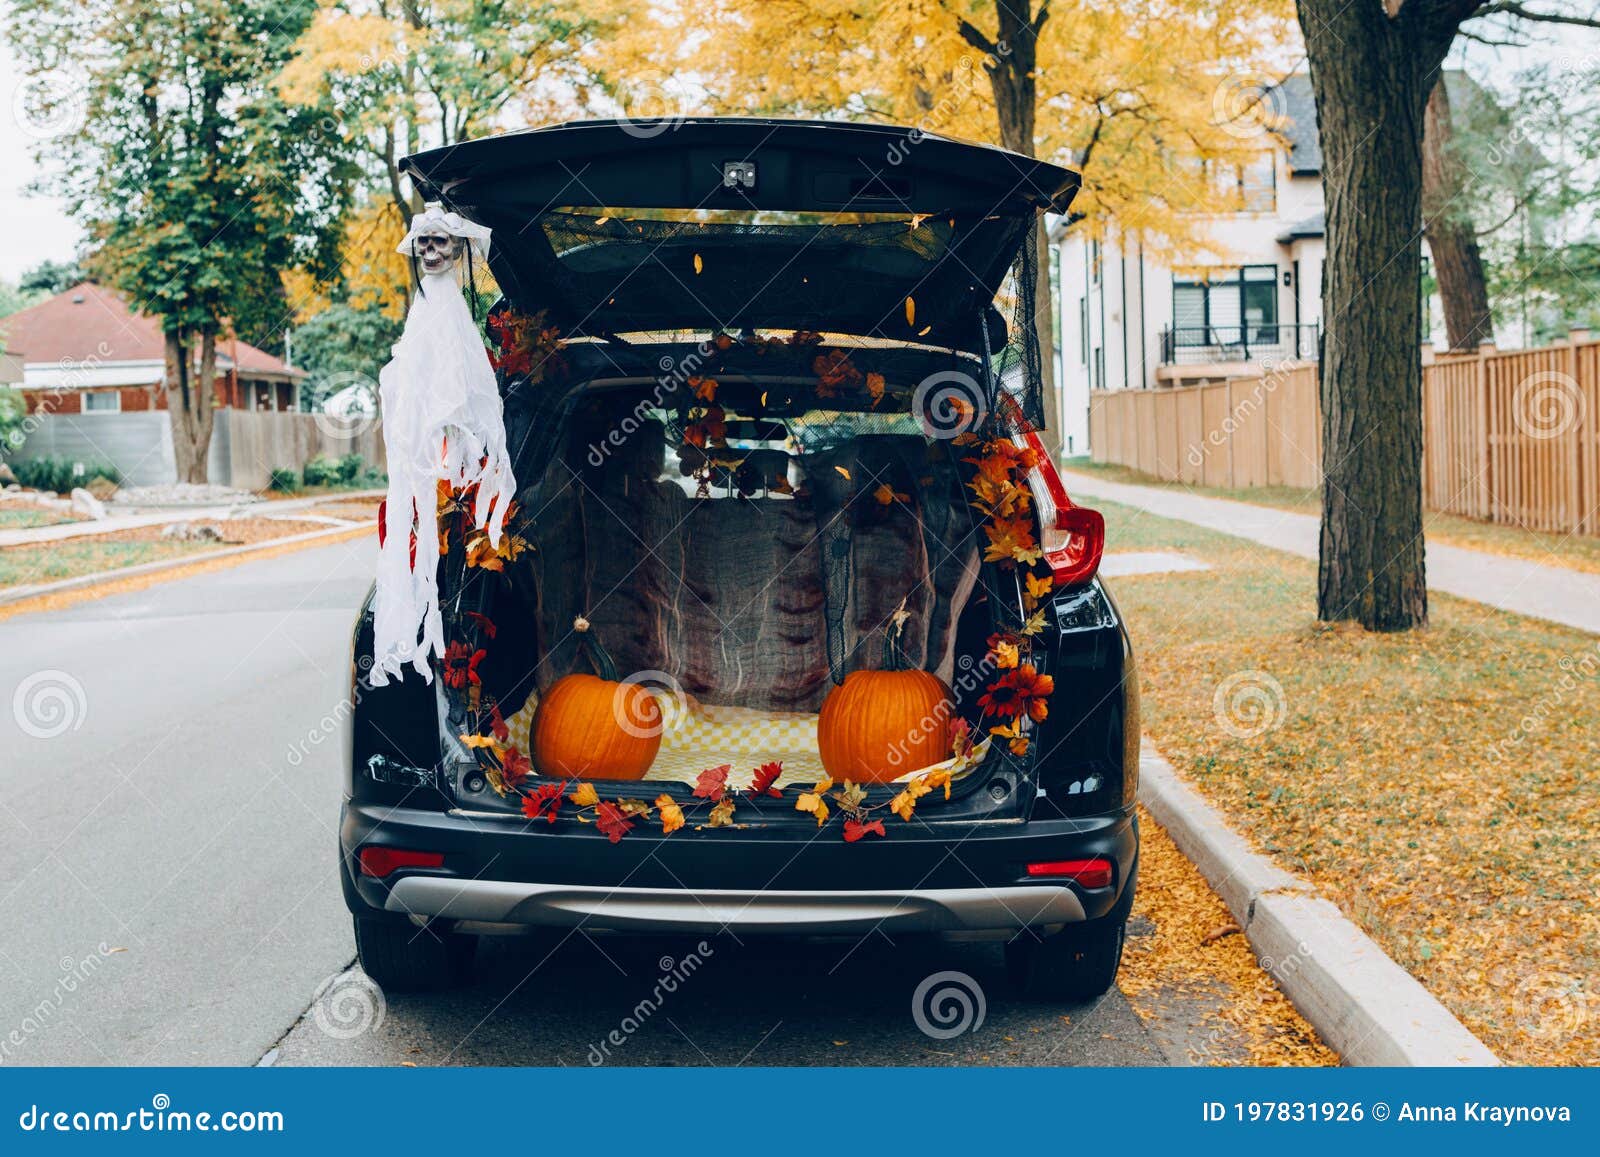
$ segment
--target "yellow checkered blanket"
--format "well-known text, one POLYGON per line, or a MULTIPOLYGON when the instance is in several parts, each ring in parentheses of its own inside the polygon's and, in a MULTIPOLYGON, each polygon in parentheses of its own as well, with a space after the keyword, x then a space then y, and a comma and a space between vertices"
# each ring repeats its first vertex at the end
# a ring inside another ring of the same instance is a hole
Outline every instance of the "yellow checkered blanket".
MULTIPOLYGON (((818 748, 816 714, 771 712, 739 707, 707 705, 657 691, 655 695, 663 711, 662 745, 645 781, 676 781, 694 784, 701 771, 724 764, 731 764, 730 786, 746 787, 757 765, 780 760, 784 769, 775 786, 810 785, 825 775, 818 748)), ((507 721, 510 745, 531 753, 530 729, 538 698, 531 694, 527 703, 507 721)), ((897 778, 896 783, 930 770, 949 769, 957 780, 987 752, 987 737, 966 760, 950 759, 926 768, 916 768, 897 778)))

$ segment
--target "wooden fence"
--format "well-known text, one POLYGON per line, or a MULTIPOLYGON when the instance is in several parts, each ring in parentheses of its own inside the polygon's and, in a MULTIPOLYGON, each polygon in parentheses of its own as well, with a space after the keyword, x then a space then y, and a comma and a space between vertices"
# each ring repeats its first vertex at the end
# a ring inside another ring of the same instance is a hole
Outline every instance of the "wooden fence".
POLYGON ((1124 465, 1164 480, 1227 488, 1270 486, 1314 487, 1321 481, 1318 387, 1315 366, 1301 365, 1259 375, 1199 385, 1150 390, 1094 391, 1090 400, 1090 444, 1093 461, 1124 465))
MULTIPOLYGON (((1530 350, 1441 355, 1423 368, 1424 502, 1429 509, 1551 532, 1600 534, 1600 341, 1576 340, 1530 350)), ((1165 480, 1232 488, 1278 485, 1309 488, 1321 485, 1320 408, 1315 367, 1301 366, 1260 376, 1171 389, 1093 392, 1090 403, 1090 441, 1094 461, 1124 465, 1165 480)))

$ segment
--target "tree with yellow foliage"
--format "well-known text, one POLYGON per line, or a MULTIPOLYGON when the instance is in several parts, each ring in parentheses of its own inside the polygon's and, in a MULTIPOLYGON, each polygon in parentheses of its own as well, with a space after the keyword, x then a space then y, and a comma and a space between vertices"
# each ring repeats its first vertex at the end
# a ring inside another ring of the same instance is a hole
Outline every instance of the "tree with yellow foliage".
MULTIPOLYGON (((1234 131, 1239 76, 1267 81, 1285 71, 1284 46, 1296 42, 1289 0, 1221 6, 1209 0, 747 0, 705 0, 691 6, 656 7, 658 68, 682 67, 700 76, 717 111, 878 119, 992 143, 1081 170, 1084 181, 1072 221, 1093 235, 1138 234, 1156 256, 1179 262, 1199 243, 1194 212, 1208 206, 1210 191, 1197 183, 1198 166, 1174 164, 1175 158, 1224 158, 1262 147, 1234 131)), ((1037 285, 1039 338, 1047 376, 1053 342, 1047 260, 1040 259, 1037 285)), ((1047 420, 1057 430, 1055 389, 1046 388, 1047 420)), ((1043 259, 1046 240, 1042 226, 1037 241, 1043 259)))

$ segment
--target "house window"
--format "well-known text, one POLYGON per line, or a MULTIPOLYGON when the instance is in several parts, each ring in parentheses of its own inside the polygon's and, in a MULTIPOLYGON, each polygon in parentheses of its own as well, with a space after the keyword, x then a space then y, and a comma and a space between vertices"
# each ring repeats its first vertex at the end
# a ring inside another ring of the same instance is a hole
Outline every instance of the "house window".
POLYGON ((1173 321, 1175 344, 1182 347, 1252 344, 1277 344, 1277 266, 1256 265, 1243 267, 1210 269, 1173 281, 1173 321))
POLYGON ((98 412, 121 412, 121 396, 119 390, 106 390, 104 391, 81 391, 80 396, 80 408, 83 413, 98 412))

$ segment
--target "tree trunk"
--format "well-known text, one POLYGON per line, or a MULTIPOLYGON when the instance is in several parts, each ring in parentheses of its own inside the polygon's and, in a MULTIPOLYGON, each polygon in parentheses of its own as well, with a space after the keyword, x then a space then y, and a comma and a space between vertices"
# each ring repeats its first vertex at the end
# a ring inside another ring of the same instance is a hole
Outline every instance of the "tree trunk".
POLYGON ((1420 253, 1423 118, 1426 98, 1455 28, 1426 0, 1406 0, 1391 18, 1377 2, 1299 0, 1298 13, 1305 40, 1320 127, 1328 245, 1324 275, 1325 338, 1321 382, 1324 487, 1317 612, 1323 621, 1354 619, 1370 630, 1402 630, 1425 625, 1427 617, 1421 495, 1420 253))
POLYGON ((1425 231, 1442 302, 1449 348, 1474 350, 1481 341, 1493 340, 1493 326, 1482 259, 1465 198, 1472 196, 1464 166, 1452 147, 1453 137, 1450 104, 1442 72, 1433 87, 1426 106, 1423 160, 1423 207, 1425 231))
POLYGON ((165 333, 166 374, 163 385, 169 413, 177 481, 189 483, 208 482, 208 456, 214 421, 215 357, 216 353, 215 334, 176 330, 165 333), (195 364, 194 343, 197 337, 200 343, 198 368, 195 364))
MULTIPOLYGON (((1033 0, 996 0, 997 40, 991 44, 969 24, 961 25, 965 39, 989 57, 985 62, 995 100, 1000 140, 1003 147, 1027 156, 1035 156, 1036 84, 1037 36, 1050 14, 1047 0, 1035 12, 1033 0)), ((1058 457, 1062 441, 1062 422, 1055 376, 1054 347, 1054 308, 1049 278, 1050 244, 1042 217, 1035 234, 1036 275, 1032 288, 1018 286, 1018 292, 1033 292, 1034 331, 1040 360, 1041 399, 1045 429, 1040 433, 1047 449, 1058 457)))

